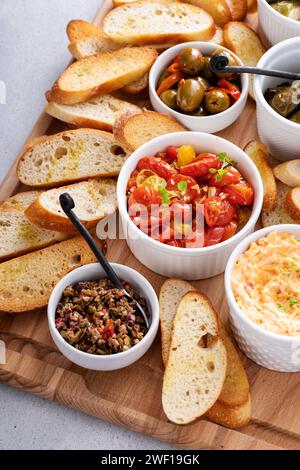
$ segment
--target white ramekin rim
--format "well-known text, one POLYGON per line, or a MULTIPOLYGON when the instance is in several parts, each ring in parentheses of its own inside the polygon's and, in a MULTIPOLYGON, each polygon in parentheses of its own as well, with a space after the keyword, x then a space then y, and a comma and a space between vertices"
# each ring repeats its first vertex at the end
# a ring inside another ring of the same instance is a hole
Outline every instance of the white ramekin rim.
MULTIPOLYGON (((250 218, 244 227, 232 237, 216 245, 198 248, 183 248, 170 246, 155 240, 140 230, 133 222, 130 218, 128 213, 127 206, 126 188, 130 174, 124 176, 127 171, 127 163, 136 157, 136 165, 143 156, 137 158, 134 151, 122 168, 118 179, 117 188, 117 195, 119 212, 122 218, 130 228, 136 233, 137 237, 145 240, 158 250, 175 254, 180 255, 196 256, 200 254, 207 254, 216 252, 233 244, 241 238, 247 233, 250 227, 254 226, 258 219, 261 211, 263 200, 263 184, 259 173, 255 165, 248 155, 241 149, 234 144, 218 136, 201 132, 193 131, 186 131, 167 134, 155 138, 147 142, 138 148, 138 152, 143 153, 143 148, 147 149, 153 144, 170 139, 171 140, 172 136, 181 134, 183 145, 186 136, 193 134, 198 136, 201 143, 202 136, 217 139, 228 147, 234 147, 243 157, 252 171, 259 186, 259 191, 255 196, 256 206, 252 211, 250 218)), ((145 155, 151 154, 151 150, 145 150, 145 155)), ((168 144, 166 143, 162 146, 166 147, 168 144)))
POLYGON ((181 50, 186 47, 204 48, 211 47, 216 49, 221 49, 228 52, 233 56, 241 66, 244 65, 238 56, 225 47, 214 43, 199 41, 192 41, 178 44, 164 51, 156 60, 150 69, 149 80, 149 91, 156 99, 160 100, 162 107, 165 111, 166 114, 170 114, 178 120, 183 116, 195 121, 200 119, 203 121, 212 122, 218 120, 221 116, 225 118, 231 113, 234 112, 240 103, 247 99, 249 88, 249 79, 248 74, 241 74, 241 96, 230 108, 218 114, 207 116, 193 116, 179 112, 168 107, 159 97, 156 92, 156 83, 162 71, 160 65, 163 61, 166 55, 172 55, 170 51, 174 51, 174 58, 180 49, 181 50))
MULTIPOLYGON (((98 263, 91 263, 82 266, 70 272, 62 278, 60 280, 53 289, 49 299, 47 310, 49 329, 59 347, 63 355, 65 350, 69 351, 73 356, 75 355, 80 358, 101 364, 106 364, 113 360, 114 362, 120 358, 127 358, 136 353, 144 346, 146 342, 152 341, 152 338, 156 333, 159 321, 159 305, 157 296, 152 286, 147 279, 134 269, 127 266, 116 263, 110 263, 113 268, 118 273, 119 266, 126 271, 134 275, 138 285, 142 284, 146 287, 144 297, 146 298, 147 304, 151 306, 151 323, 149 329, 143 339, 136 345, 126 351, 110 355, 105 355, 101 356, 81 351, 75 348, 62 338, 55 325, 55 315, 58 302, 53 299, 57 296, 60 300, 64 288, 65 282, 69 280, 71 285, 74 274, 81 272, 83 276, 82 280, 84 281, 86 276, 98 266, 100 267, 98 263)), ((104 275, 99 277, 100 279, 108 276, 104 275)))
POLYGON ((268 9, 271 15, 271 12, 278 21, 280 21, 281 19, 282 24, 287 27, 290 25, 291 26, 296 26, 296 24, 299 28, 299 33, 300 31, 300 22, 291 18, 285 16, 280 13, 273 8, 271 6, 267 1, 268 0, 259 0, 260 3, 264 4, 267 9, 268 9))
MULTIPOLYGON (((285 118, 275 111, 269 104, 266 100, 262 91, 261 83, 262 77, 257 75, 254 78, 254 89, 256 101, 270 114, 278 121, 282 127, 287 128, 297 134, 300 130, 300 125, 289 120, 285 118)), ((287 46, 291 46, 298 45, 300 48, 300 37, 293 37, 280 42, 269 49, 261 58, 258 63, 256 67, 259 68, 272 68, 272 61, 273 57, 280 55, 281 50, 287 46)))
POLYGON ((293 336, 281 335, 267 330, 259 326, 246 315, 239 307, 233 293, 231 279, 232 271, 235 263, 242 253, 243 253, 249 248, 250 244, 265 236, 272 231, 288 232, 293 234, 298 233, 300 238, 300 225, 294 224, 277 224, 279 225, 274 225, 260 229, 249 235, 241 241, 239 243, 235 248, 229 257, 224 275, 225 292, 230 309, 230 314, 243 321, 254 333, 277 342, 288 343, 295 341, 300 343, 300 336, 293 336))

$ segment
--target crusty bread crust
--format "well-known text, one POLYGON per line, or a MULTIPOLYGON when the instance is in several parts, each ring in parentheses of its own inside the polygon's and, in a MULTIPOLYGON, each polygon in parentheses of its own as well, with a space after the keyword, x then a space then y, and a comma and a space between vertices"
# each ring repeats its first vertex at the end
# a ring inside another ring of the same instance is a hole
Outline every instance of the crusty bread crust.
POLYGON ((90 38, 97 38, 101 39, 105 36, 101 28, 94 24, 81 19, 76 19, 70 21, 67 26, 67 34, 69 39, 71 43, 74 42, 79 41, 83 39, 90 38))
POLYGON ((249 394, 246 402, 244 404, 232 407, 227 406, 222 404, 219 400, 215 403, 211 409, 206 412, 206 417, 212 421, 222 425, 231 429, 238 429, 245 426, 250 423, 251 415, 251 399, 249 394))
POLYGON ((113 51, 86 57, 70 65, 55 83, 51 90, 46 93, 46 97, 49 102, 53 101, 60 104, 74 104, 86 101, 95 96, 108 93, 121 88, 142 77, 151 67, 158 55, 157 50, 150 48, 132 48, 127 47, 113 51), (96 67, 98 68, 97 78, 95 75, 94 85, 82 85, 81 89, 77 90, 72 87, 67 85, 68 77, 76 76, 79 71, 83 69, 83 74, 96 67), (131 64, 129 68, 110 78, 105 79, 104 75, 99 73, 103 64, 107 65, 111 63, 112 65, 126 55, 128 56, 128 63, 131 64), (135 56, 134 64, 130 62, 133 55, 135 56))
POLYGON ((216 24, 217 25, 223 27, 227 23, 232 20, 232 16, 231 11, 228 4, 226 0, 186 0, 186 2, 195 6, 202 8, 210 14, 213 18, 216 24))
POLYGON ((232 17, 232 21, 243 21, 247 14, 247 0, 226 0, 229 6, 231 13, 232 17))
POLYGON ((289 190, 286 196, 285 203, 286 210, 295 222, 295 223, 300 224, 300 188, 296 187, 289 190))

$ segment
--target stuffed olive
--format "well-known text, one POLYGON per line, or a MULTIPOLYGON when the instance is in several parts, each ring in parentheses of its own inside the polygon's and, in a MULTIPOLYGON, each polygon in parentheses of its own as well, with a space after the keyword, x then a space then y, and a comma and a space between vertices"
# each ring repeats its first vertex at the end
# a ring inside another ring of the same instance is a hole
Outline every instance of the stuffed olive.
POLYGON ((274 111, 293 122, 300 124, 300 81, 296 81, 291 84, 289 83, 284 83, 276 87, 270 88, 266 91, 265 96, 267 101, 274 111))

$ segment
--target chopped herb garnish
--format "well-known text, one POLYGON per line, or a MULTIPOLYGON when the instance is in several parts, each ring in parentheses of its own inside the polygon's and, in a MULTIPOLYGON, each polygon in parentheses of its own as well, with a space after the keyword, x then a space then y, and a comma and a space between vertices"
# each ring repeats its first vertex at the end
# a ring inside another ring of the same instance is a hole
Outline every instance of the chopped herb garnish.
POLYGON ((224 162, 224 161, 228 159, 228 154, 225 152, 220 152, 218 156, 220 160, 224 162))
POLYGON ((162 204, 168 206, 170 203, 170 195, 168 191, 165 187, 164 181, 163 184, 161 184, 159 188, 159 192, 162 197, 162 204))
POLYGON ((177 186, 178 190, 182 192, 186 190, 188 185, 187 181, 185 180, 181 180, 183 181, 178 182, 177 186))
POLYGON ((212 175, 213 174, 217 172, 218 171, 214 168, 210 168, 209 171, 212 175))
POLYGON ((284 311, 284 309, 283 305, 279 304, 277 304, 278 309, 282 311, 284 311))
POLYGON ((289 302, 290 307, 294 307, 293 306, 298 304, 298 301, 295 296, 290 296, 289 301, 289 302))

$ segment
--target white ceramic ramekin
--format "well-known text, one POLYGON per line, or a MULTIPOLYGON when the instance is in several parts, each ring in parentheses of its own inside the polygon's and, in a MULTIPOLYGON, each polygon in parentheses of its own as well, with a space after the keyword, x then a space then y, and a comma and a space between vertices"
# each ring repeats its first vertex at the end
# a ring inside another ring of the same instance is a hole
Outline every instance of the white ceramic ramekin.
POLYGON ((168 49, 160 55, 151 68, 149 78, 149 93, 152 106, 157 111, 171 116, 179 121, 187 128, 193 131, 200 131, 210 133, 215 133, 224 129, 236 121, 243 111, 247 100, 249 85, 248 75, 244 74, 241 77, 241 95, 238 101, 224 112, 215 115, 207 116, 192 116, 175 111, 164 104, 160 99, 156 92, 158 81, 162 72, 167 68, 178 53, 183 49, 187 47, 194 47, 198 49, 205 55, 209 55, 219 49, 227 51, 234 56, 239 64, 243 65, 240 59, 230 51, 222 46, 206 42, 196 42, 183 43, 168 49))
POLYGON ((258 0, 259 33, 262 39, 267 46, 272 46, 282 41, 293 37, 300 36, 300 22, 286 17, 275 10, 270 6, 266 0, 258 0))
POLYGON ((284 372, 300 372, 300 337, 293 337, 276 334, 265 330, 249 319, 240 309, 237 304, 232 290, 231 283, 232 270, 237 260, 242 253, 247 250, 251 243, 265 236, 271 231, 286 232, 294 234, 299 241, 300 239, 300 225, 293 224, 289 225, 277 225, 268 227, 255 232, 240 242, 236 247, 229 258, 225 273, 225 289, 229 307, 229 311, 230 321, 234 334, 239 346, 250 359, 262 366, 274 370, 284 372))
MULTIPOLYGON (((254 89, 257 108, 257 127, 260 140, 267 146, 271 154, 279 160, 284 161, 300 157, 300 125, 289 120, 283 117, 273 110, 264 98, 264 94, 268 88, 281 84, 285 80, 264 76, 255 76, 254 83, 254 89)), ((264 54, 257 65, 258 68, 276 69, 293 72, 300 73, 300 37, 288 39, 276 45, 264 54)))
POLYGON ((104 271, 98 263, 94 263, 83 266, 69 273, 60 280, 53 290, 48 303, 48 322, 51 335, 53 340, 57 347, 64 356, 72 362, 84 368, 100 371, 109 371, 124 368, 134 363, 145 354, 152 344, 156 336, 159 324, 159 306, 156 294, 150 283, 140 274, 136 271, 126 266, 112 263, 112 266, 120 278, 129 282, 134 289, 142 296, 146 299, 149 310, 151 313, 151 324, 149 330, 142 341, 127 351, 111 355, 102 356, 86 353, 78 350, 66 342, 55 327, 55 315, 57 306, 62 296, 63 291, 67 286, 80 281, 101 279, 107 277, 104 271))
POLYGON ((257 169, 253 162, 243 151, 233 144, 215 135, 196 132, 178 132, 157 137, 138 148, 125 163, 118 178, 117 191, 118 205, 124 233, 127 239, 128 246, 136 258, 144 265, 157 273, 167 277, 176 277, 191 280, 208 278, 221 273, 225 270, 226 263, 233 249, 239 241, 253 231, 261 210, 263 197, 263 187, 261 178, 257 169), (151 238, 136 227, 128 215, 126 191, 128 179, 142 157, 154 155, 159 151, 165 150, 169 145, 180 146, 184 144, 194 146, 197 152, 211 152, 217 154, 221 152, 225 152, 238 163, 238 168, 241 173, 253 186, 255 193, 255 199, 252 214, 247 224, 233 237, 217 245, 200 248, 181 248, 169 246, 151 238))

